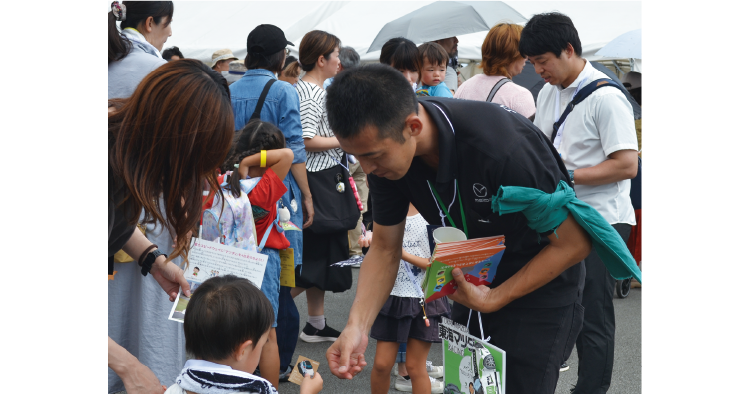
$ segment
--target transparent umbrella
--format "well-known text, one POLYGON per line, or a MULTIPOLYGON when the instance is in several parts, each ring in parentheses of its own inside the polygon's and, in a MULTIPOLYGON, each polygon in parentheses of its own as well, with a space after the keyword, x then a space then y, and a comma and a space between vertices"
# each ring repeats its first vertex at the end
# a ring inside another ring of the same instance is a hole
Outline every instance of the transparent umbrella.
POLYGON ((379 50, 390 38, 403 37, 413 40, 416 44, 487 30, 499 22, 516 23, 524 23, 528 20, 510 6, 500 1, 437 1, 387 23, 380 31, 369 48, 367 53, 379 50))
POLYGON ((595 55, 604 57, 617 58, 625 58, 642 59, 641 51, 642 45, 642 38, 641 29, 637 29, 623 34, 615 38, 599 50, 595 55))

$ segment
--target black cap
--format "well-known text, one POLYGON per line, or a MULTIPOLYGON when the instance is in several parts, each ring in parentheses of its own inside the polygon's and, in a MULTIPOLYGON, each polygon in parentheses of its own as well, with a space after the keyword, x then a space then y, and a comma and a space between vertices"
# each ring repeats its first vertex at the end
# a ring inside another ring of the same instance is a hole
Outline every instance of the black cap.
POLYGON ((276 26, 268 24, 261 24, 250 32, 247 39, 247 49, 248 53, 259 53, 265 55, 272 55, 279 52, 288 45, 294 46, 295 45, 287 40, 282 30, 276 26))

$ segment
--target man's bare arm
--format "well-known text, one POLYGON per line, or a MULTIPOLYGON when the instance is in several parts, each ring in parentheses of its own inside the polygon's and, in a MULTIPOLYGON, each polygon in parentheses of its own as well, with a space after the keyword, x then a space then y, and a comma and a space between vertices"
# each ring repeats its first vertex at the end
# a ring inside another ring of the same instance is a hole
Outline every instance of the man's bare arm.
POLYGON ((367 279, 358 283, 356 296, 350 312, 348 324, 352 324, 369 329, 389 295, 395 282, 402 253, 402 244, 405 225, 405 221, 394 226, 381 226, 374 222, 371 245, 360 269, 360 276, 367 279))
POLYGON ((574 172, 574 180, 576 185, 602 185, 616 182, 627 179, 632 179, 637 175, 638 163, 638 155, 636 150, 621 150, 611 153, 608 159, 597 165, 592 167, 576 169, 574 172))
POLYGON ((369 250, 362 263, 360 270, 360 278, 367 278, 358 282, 356 295, 352 306, 347 324, 338 338, 329 348, 325 354, 332 374, 343 379, 350 379, 362 370, 365 365, 364 353, 368 342, 367 333, 390 293, 394 285, 402 252, 402 244, 405 225, 405 220, 395 226, 380 226, 376 222, 372 233, 373 237, 369 250))

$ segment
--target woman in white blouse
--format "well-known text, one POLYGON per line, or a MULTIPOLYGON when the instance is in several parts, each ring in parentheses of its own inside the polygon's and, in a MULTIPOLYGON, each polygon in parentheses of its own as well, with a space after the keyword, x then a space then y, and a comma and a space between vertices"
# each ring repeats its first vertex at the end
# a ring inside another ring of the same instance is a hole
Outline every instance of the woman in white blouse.
MULTIPOLYGON (((311 174, 340 166, 345 166, 347 162, 337 140, 329 126, 325 108, 326 92, 323 86, 326 79, 335 76, 339 69, 340 62, 338 57, 341 44, 337 37, 324 31, 315 30, 307 33, 300 43, 299 50, 301 67, 306 73, 298 82, 296 88, 300 98, 300 114, 303 136, 307 153, 306 165, 312 192, 316 178, 311 174)), ((300 336, 303 341, 310 342, 335 341, 341 333, 326 324, 324 314, 324 291, 342 292, 351 288, 352 280, 350 267, 342 268, 331 268, 330 264, 348 259, 348 229, 338 232, 323 234, 315 233, 312 227, 303 230, 303 263, 296 271, 295 276, 296 288, 292 290, 292 297, 306 291, 308 310, 308 322, 300 336)), ((323 198, 316 198, 313 192, 313 201, 316 214, 337 208, 323 198)), ((337 182, 331 179, 331 183, 321 187, 335 187, 337 182)))

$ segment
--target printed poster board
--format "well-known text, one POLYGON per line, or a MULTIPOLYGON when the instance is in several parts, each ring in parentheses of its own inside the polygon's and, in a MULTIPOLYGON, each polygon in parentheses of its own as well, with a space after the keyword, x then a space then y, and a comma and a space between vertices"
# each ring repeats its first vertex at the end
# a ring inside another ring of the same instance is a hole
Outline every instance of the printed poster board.
POLYGON ((506 374, 506 352, 469 334, 467 328, 443 316, 439 328, 439 334, 442 341, 442 349, 445 374, 444 376, 445 394, 505 394, 506 374))
MULTIPOLYGON (((212 277, 230 274, 247 279, 259 288, 261 287, 268 256, 261 254, 201 239, 193 238, 192 245, 189 251, 188 257, 190 264, 184 274, 190 286, 191 294, 206 280, 212 277)), ((172 307, 168 319, 182 323, 184 318, 184 312, 190 299, 180 292, 172 307)))

